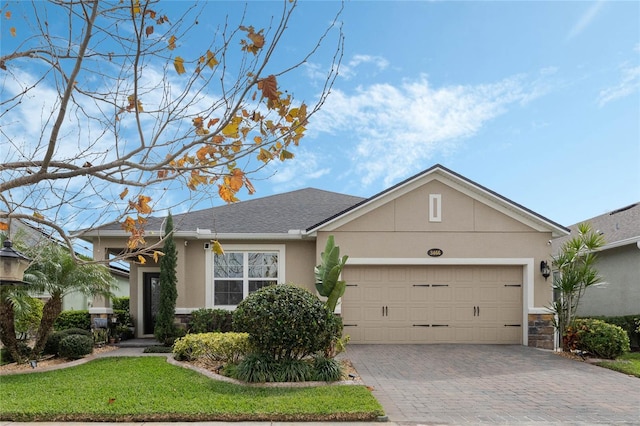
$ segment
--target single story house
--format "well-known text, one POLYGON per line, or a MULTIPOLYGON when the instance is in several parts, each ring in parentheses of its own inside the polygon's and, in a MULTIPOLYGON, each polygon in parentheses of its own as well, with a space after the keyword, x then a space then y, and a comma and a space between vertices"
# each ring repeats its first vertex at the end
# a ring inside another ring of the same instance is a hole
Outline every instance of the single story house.
MULTIPOLYGON (((599 232, 605 240, 605 244, 598 252, 598 259, 596 267, 603 281, 587 288, 580 301, 577 312, 579 316, 613 316, 636 315, 640 314, 640 202, 582 221, 589 223, 594 231, 599 232)), ((570 225, 571 235, 554 239, 552 245, 554 255, 558 253, 564 243, 569 239, 576 236, 578 224, 570 225)))
MULTIPOLYGON (((552 298, 551 281, 542 276, 540 264, 551 260, 551 239, 568 234, 568 229, 440 165, 436 165, 367 199, 309 188, 174 216, 175 239, 178 250, 178 295, 176 315, 182 317, 199 308, 232 309, 252 291, 272 283, 294 283, 315 292, 313 267, 318 264, 329 234, 349 258, 342 275, 349 285, 338 309, 352 343, 473 343, 518 344, 554 349, 553 317, 547 309, 552 298), (220 241, 225 251, 224 255, 215 255, 210 248, 212 240, 220 241)), ((153 313, 157 303, 159 265, 149 261, 144 264, 131 263, 130 281, 132 314, 137 322, 136 335, 143 336, 153 334, 153 313)), ((126 248, 127 234, 115 225, 94 230, 87 236, 93 244, 95 258, 105 258, 126 248)), ((150 244, 162 234, 164 217, 149 220, 145 237, 150 244)), ((111 312, 107 302, 95 300, 91 313, 105 315, 111 312)))

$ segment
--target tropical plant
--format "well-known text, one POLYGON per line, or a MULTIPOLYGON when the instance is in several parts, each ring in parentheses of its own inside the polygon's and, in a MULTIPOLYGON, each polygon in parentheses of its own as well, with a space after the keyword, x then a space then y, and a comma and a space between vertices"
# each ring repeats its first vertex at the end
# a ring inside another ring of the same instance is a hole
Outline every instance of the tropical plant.
MULTIPOLYGON (((175 2, 147 0, 22 1, 3 3, 1 19, 2 125, 0 176, 0 230, 8 228, 12 217, 58 235, 74 257, 72 234, 75 238, 106 224, 119 223, 130 236, 127 249, 118 256, 139 259, 163 244, 145 245, 144 229, 147 218, 154 210, 170 208, 168 198, 175 198, 175 205, 209 199, 212 187, 223 201, 234 202, 240 189, 255 192, 249 177, 268 163, 292 159, 293 149, 304 136, 309 119, 322 107, 337 75, 342 54, 343 37, 338 18, 343 6, 337 2, 325 27, 316 33, 309 29, 307 50, 296 52, 280 48, 289 27, 295 22, 298 2, 285 0, 267 5, 273 12, 256 16, 259 23, 247 22, 247 10, 234 9, 235 3, 201 2, 175 2), (312 105, 299 101, 282 84, 329 44, 330 63, 324 67, 325 78, 312 105), (189 194, 179 195, 182 188, 192 190, 189 194), (161 197, 171 190, 172 197, 161 197)), ((95 259, 101 263, 114 259, 95 259)), ((256 7, 249 2, 244 8, 256 7)))
MULTIPOLYGON (((15 313, 15 330, 20 336, 20 340, 25 340, 30 336, 34 335, 41 321, 43 312, 44 302, 34 297, 26 296, 25 298, 27 309, 18 309, 15 313)), ((20 305, 15 305, 19 307, 20 305)))
POLYGON ((554 325, 558 329, 560 336, 564 336, 567 329, 575 319, 580 300, 586 289, 602 280, 595 266, 597 255, 595 251, 604 245, 603 236, 594 231, 588 223, 582 223, 577 228, 578 234, 566 242, 561 248, 559 253, 553 260, 553 265, 556 271, 553 281, 553 287, 557 295, 551 307, 555 315, 554 325))
MULTIPOLYGON (((65 295, 76 292, 91 296, 100 295, 106 297, 110 297, 117 284, 104 265, 75 263, 73 256, 63 247, 53 242, 46 242, 34 247, 24 247, 20 250, 33 259, 31 265, 25 273, 24 280, 30 284, 29 289, 47 294, 49 298, 43 308, 43 312, 32 351, 32 357, 37 357, 43 350, 55 321, 62 311, 62 300, 65 295)), ((3 296, 0 305, 0 325, 2 342, 9 351, 14 359, 25 361, 19 354, 16 349, 14 307, 15 300, 25 296, 24 290, 3 289, 3 296)))
POLYGON ((175 324, 175 309, 177 297, 177 277, 176 273, 177 263, 177 252, 173 236, 173 221, 172 216, 170 213, 166 219, 165 232, 165 241, 163 249, 164 256, 160 258, 160 278, 159 303, 154 332, 156 339, 169 347, 178 335, 177 327, 175 324))
POLYGON ((321 254, 321 259, 322 263, 314 268, 316 285, 316 289, 321 296, 327 297, 326 304, 330 311, 334 312, 338 301, 344 294, 346 287, 346 282, 339 279, 348 258, 347 254, 340 258, 340 248, 334 244, 334 236, 330 235, 327 240, 325 249, 321 254))

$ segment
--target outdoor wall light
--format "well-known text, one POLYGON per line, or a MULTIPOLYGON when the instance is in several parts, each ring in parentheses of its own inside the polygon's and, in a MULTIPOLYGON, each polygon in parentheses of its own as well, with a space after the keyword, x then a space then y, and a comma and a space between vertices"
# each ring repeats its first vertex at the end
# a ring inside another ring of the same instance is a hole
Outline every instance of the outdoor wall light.
POLYGON ((21 285, 29 284, 23 281, 24 273, 32 260, 12 248, 12 242, 7 238, 3 243, 3 247, 0 251, 0 286, 21 285))
POLYGON ((549 266, 547 262, 543 260, 540 264, 540 271, 545 280, 545 282, 550 275, 551 273, 549 266))

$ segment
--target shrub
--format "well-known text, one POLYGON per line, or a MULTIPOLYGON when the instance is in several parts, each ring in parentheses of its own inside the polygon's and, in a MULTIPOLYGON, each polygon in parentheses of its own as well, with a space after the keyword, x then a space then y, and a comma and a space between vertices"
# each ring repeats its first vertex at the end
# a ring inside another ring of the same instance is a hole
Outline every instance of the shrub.
POLYGON ((274 381, 279 382, 301 382, 308 381, 313 379, 313 373, 311 365, 306 360, 290 359, 284 359, 277 362, 275 366, 274 377, 274 381))
POLYGON ((327 309, 317 297, 306 290, 292 285, 276 285, 262 288, 251 294, 239 304, 233 314, 233 326, 236 331, 249 333, 250 344, 258 353, 270 355, 273 360, 300 359, 319 352, 328 351, 332 344, 341 334, 342 328, 340 319, 327 309))
POLYGON ((630 345, 633 347, 640 347, 640 330, 636 330, 637 326, 636 321, 640 321, 640 319, 633 315, 627 315, 625 316, 600 316, 592 317, 590 318, 601 320, 610 324, 616 325, 620 327, 627 332, 630 340, 630 345))
POLYGON ((177 340, 173 346, 173 352, 176 359, 187 360, 204 359, 207 363, 224 362, 236 363, 249 352, 249 335, 246 333, 200 333, 198 334, 189 334, 177 340))
POLYGON ((271 356, 267 354, 253 353, 245 357, 238 365, 234 372, 236 379, 251 383, 275 382, 275 373, 277 368, 276 363, 271 356))
POLYGON ((320 381, 324 381, 328 382, 340 380, 342 373, 342 367, 340 363, 333 358, 329 358, 322 356, 315 356, 313 362, 313 380, 320 381))
POLYGON ((71 328, 59 331, 55 331, 48 336, 43 352, 46 354, 57 355, 59 354, 60 344, 61 340, 70 335, 82 335, 88 337, 93 341, 93 336, 91 332, 83 329, 75 328, 71 328))
POLYGON ((111 299, 111 305, 114 312, 117 310, 122 311, 126 311, 128 314, 130 311, 130 298, 125 296, 126 297, 115 297, 111 299))
POLYGON ((188 328, 191 333, 226 332, 232 331, 232 313, 233 312, 221 309, 213 309, 203 308, 192 312, 190 320, 188 324, 188 328))
MULTIPOLYGON (((11 355, 6 347, 3 347, 0 351, 0 365, 5 365, 3 364, 11 363, 16 361, 11 355)), ((26 342, 22 341, 18 341, 17 348, 19 354, 24 358, 28 358, 31 354, 31 349, 26 342)))
POLYGON ((622 354, 630 350, 629 339, 628 335, 621 327, 607 323, 603 321, 595 319, 577 319, 574 324, 577 339, 576 344, 576 349, 583 350, 596 356, 609 359, 613 359, 622 354))
POLYGON ((59 344, 59 356, 70 359, 78 359, 83 357, 88 354, 92 353, 93 349, 93 339, 88 336, 80 334, 72 334, 64 337, 59 344))
POLYGON ((88 310, 70 310, 66 311, 62 311, 54 323, 54 330, 63 330, 73 328, 77 328, 89 331, 91 328, 91 322, 90 315, 88 310))

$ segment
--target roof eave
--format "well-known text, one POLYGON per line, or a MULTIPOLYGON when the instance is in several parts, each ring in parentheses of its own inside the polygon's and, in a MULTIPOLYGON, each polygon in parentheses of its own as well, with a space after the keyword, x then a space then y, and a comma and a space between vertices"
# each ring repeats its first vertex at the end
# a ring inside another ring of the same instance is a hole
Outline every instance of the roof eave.
MULTIPOLYGON (((281 241, 288 240, 298 240, 307 239, 314 236, 309 235, 303 230, 290 230, 286 233, 216 233, 209 230, 203 230, 199 229, 195 231, 176 231, 173 237, 182 239, 193 240, 258 240, 262 241, 267 240, 277 240, 281 241)), ((96 230, 82 236, 83 240, 91 241, 96 238, 128 238, 129 234, 121 230, 96 230)), ((147 231, 146 236, 162 236, 164 232, 158 231, 147 231)))

